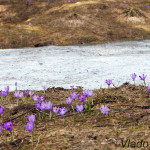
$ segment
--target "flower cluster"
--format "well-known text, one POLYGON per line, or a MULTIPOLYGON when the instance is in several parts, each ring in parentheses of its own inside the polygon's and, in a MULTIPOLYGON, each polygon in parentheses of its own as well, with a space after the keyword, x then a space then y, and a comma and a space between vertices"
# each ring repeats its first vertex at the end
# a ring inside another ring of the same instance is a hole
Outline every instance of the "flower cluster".
POLYGON ((7 86, 6 88, 5 86, 5 91, 2 91, 1 89, 0 94, 6 98, 9 92, 9 86, 7 86))
POLYGON ((35 115, 28 115, 27 127, 26 125, 25 128, 26 129, 30 132, 32 132, 33 128, 34 129, 35 115))
POLYGON ((19 92, 18 90, 16 91, 15 91, 14 95, 16 98, 20 97, 18 98, 23 98, 24 95, 23 92, 19 92))

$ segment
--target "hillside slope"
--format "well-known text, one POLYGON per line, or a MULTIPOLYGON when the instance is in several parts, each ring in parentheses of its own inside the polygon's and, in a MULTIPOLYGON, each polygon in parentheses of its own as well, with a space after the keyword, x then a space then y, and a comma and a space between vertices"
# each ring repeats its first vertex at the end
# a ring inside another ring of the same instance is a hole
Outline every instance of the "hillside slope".
POLYGON ((36 1, 29 0, 31 1, 8 0, 4 0, 0 2, 0 48, 8 48, 31 47, 35 47, 49 45, 63 45, 86 44, 95 44, 119 40, 135 40, 150 39, 150 9, 148 5, 149 2, 145 2, 145 0, 128 0, 124 1, 120 0, 115 1, 107 0, 108 1, 100 0, 78 0, 70 2, 58 0, 59 1, 42 1, 40 0, 36 1))

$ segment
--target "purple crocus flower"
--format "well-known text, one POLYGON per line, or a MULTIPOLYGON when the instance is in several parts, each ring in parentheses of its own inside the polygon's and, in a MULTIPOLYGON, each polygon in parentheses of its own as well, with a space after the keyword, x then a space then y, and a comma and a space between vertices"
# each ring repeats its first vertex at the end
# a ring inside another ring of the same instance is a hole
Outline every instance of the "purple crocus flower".
POLYGON ((77 93, 76 92, 72 92, 71 97, 74 101, 75 100, 77 96, 77 93))
POLYGON ((29 90, 24 90, 25 95, 27 96, 29 92, 29 90))
POLYGON ((39 111, 41 108, 41 102, 36 102, 35 108, 36 107, 39 111))
POLYGON ((0 135, 2 132, 2 126, 0 126, 0 135))
POLYGON ((6 122, 3 124, 3 128, 11 132, 13 125, 12 121, 8 122, 6 122))
POLYGON ((79 95, 78 99, 82 101, 84 104, 86 97, 85 95, 84 95, 79 95))
POLYGON ((63 118, 65 113, 66 113, 67 109, 65 107, 61 107, 63 108, 60 108, 60 114, 63 118))
POLYGON ((19 91, 15 91, 14 95, 17 99, 19 96, 19 91))
POLYGON ((6 98, 8 94, 6 91, 1 91, 1 95, 5 97, 6 98))
POLYGON ((35 17, 33 17, 33 20, 35 20, 35 17))
POLYGON ((147 88, 150 94, 150 86, 147 86, 147 88))
POLYGON ((142 81, 143 79, 144 83, 147 75, 146 74, 146 77, 143 73, 143 76, 139 76, 142 81))
POLYGON ((40 101, 44 101, 44 96, 40 96, 40 101))
POLYGON ((53 112, 54 110, 55 116, 56 116, 59 110, 59 107, 53 107, 53 112))
POLYGON ((46 90, 47 89, 46 86, 42 86, 43 90, 46 90))
POLYGON ((52 108, 53 104, 53 102, 52 104, 50 100, 47 104, 47 102, 45 102, 45 109, 50 110, 52 108))
POLYGON ((88 94, 88 90, 84 89, 83 90, 83 96, 84 94, 87 98, 88 94))
POLYGON ((15 82, 15 86, 17 86, 17 82, 15 82))
POLYGON ((133 80, 134 81, 135 81, 136 75, 137 74, 133 73, 132 72, 131 77, 133 80))
POLYGON ((0 108, 0 115, 3 113, 4 109, 1 105, 0 108))
POLYGON ((71 87, 70 85, 71 90, 75 89, 74 88, 73 84, 71 87))
POLYGON ((41 106, 40 108, 43 112, 45 108, 45 102, 43 102, 42 101, 41 106))
POLYGON ((105 83, 109 86, 112 84, 112 80, 106 80, 105 83))
POLYGON ((33 122, 34 124, 35 119, 35 115, 28 115, 28 118, 29 122, 33 122))
POLYGON ((76 107, 76 110, 81 113, 82 113, 83 109, 84 109, 84 105, 80 104, 79 103, 76 107))
POLYGON ((38 101, 39 97, 39 95, 35 95, 32 97, 34 101, 38 101))
POLYGON ((9 86, 8 85, 5 89, 5 90, 8 94, 9 90, 9 86))
POLYGON ((66 98, 66 100, 67 104, 71 105, 72 101, 72 98, 68 97, 70 98, 66 98))
POLYGON ((25 126, 25 130, 26 128, 29 132, 33 132, 32 131, 34 128, 34 122, 27 121, 27 126, 25 126))
POLYGON ((29 95, 31 96, 35 93, 33 91, 29 91, 29 95))
POLYGON ((102 105, 100 109, 100 111, 104 114, 108 114, 109 110, 110 111, 107 105, 106 106, 102 105))
POLYGON ((22 98, 23 98, 24 94, 23 96, 23 92, 19 92, 19 97, 22 98))
POLYGON ((91 97, 92 97, 93 93, 93 91, 92 90, 88 90, 88 96, 91 97))

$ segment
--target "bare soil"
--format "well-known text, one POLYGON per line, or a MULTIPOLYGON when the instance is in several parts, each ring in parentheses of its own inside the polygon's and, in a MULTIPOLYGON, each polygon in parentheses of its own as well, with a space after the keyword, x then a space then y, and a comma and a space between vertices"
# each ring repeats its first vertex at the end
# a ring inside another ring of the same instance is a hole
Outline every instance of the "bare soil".
MULTIPOLYGON (((19 100, 19 106, 16 106, 16 99, 11 91, 9 94, 7 100, 1 100, 0 105, 4 107, 5 110, 2 117, 0 121, 0 125, 6 121, 12 120, 13 122, 14 142, 11 142, 10 135, 7 130, 3 130, 3 136, 0 137, 0 149, 3 150, 28 150, 32 149, 37 150, 61 150, 66 149, 70 150, 74 149, 79 150, 109 150, 134 149, 130 146, 122 147, 122 139, 124 144, 127 138, 136 143, 141 140, 149 142, 150 140, 150 124, 149 126, 150 118, 150 108, 149 93, 146 87, 133 85, 125 83, 119 87, 108 89, 103 89, 103 88, 95 90, 93 96, 94 103, 92 107, 91 113, 84 111, 83 114, 84 118, 77 112, 75 112, 76 116, 76 121, 74 121, 74 114, 72 110, 70 105, 66 104, 65 98, 69 97, 72 91, 72 90, 62 89, 64 88, 52 88, 47 89, 45 95, 43 91, 35 91, 36 94, 43 95, 45 96, 46 101, 52 101, 55 106, 62 106, 67 108, 67 112, 65 115, 66 124, 63 124, 63 119, 59 114, 56 118, 56 122, 54 124, 54 119, 50 119, 46 111, 47 117, 45 120, 39 117, 38 118, 39 113, 35 108, 35 102, 29 96, 26 100, 25 98, 19 100), (27 115, 35 114, 37 118, 37 125, 34 129, 34 141, 32 144, 31 139, 29 132, 25 130, 24 126, 26 125, 27 115), (110 113, 106 115, 101 114, 99 109, 103 105, 107 105, 110 109, 110 113), (7 136, 7 144, 5 139, 7 136)), ((73 90, 81 95, 82 88, 78 88, 73 90)), ((82 102, 77 100, 77 104, 82 102)), ((139 149, 138 147, 133 148, 135 149, 139 149)))

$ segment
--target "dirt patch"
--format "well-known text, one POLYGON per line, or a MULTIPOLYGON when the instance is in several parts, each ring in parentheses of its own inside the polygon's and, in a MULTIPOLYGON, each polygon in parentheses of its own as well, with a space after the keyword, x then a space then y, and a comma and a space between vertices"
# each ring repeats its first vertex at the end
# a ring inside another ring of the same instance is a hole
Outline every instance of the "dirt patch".
MULTIPOLYGON (((122 147, 122 140, 131 139, 136 142, 140 140, 148 141, 150 140, 149 127, 150 114, 149 99, 149 93, 146 87, 142 86, 138 86, 132 85, 128 83, 125 83, 119 87, 108 89, 100 89, 94 90, 93 99, 94 104, 91 107, 91 114, 88 110, 83 112, 83 116, 77 112, 74 113, 70 105, 66 104, 65 99, 67 97, 72 93, 72 90, 68 90, 60 87, 56 88, 50 88, 45 91, 35 91, 35 94, 44 95, 46 101, 51 100, 54 104, 56 106, 66 107, 68 111, 67 112, 64 117, 66 121, 65 126, 63 123, 63 118, 59 115, 57 115, 54 124, 54 119, 50 120, 49 116, 49 112, 44 112, 47 114, 46 121, 39 117, 39 113, 37 109, 32 109, 35 104, 31 97, 23 98, 22 101, 20 100, 19 106, 16 106, 16 98, 14 98, 12 92, 9 93, 7 100, 0 101, 1 105, 5 110, 1 120, 0 125, 7 120, 13 120, 13 130, 15 139, 12 143, 10 139, 10 134, 5 130, 2 132, 6 139, 7 136, 7 144, 5 141, 3 136, 0 137, 0 146, 2 150, 7 148, 12 150, 21 149, 47 149, 67 149, 101 149, 115 149, 119 150, 124 147, 122 147), (34 131, 34 140, 33 145, 30 140, 30 136, 29 132, 24 130, 24 124, 26 126, 27 116, 31 114, 35 114, 37 122, 34 131), (99 114, 99 109, 103 105, 108 105, 110 109, 109 115, 105 115, 99 114), (76 122, 74 119, 74 114, 76 114, 76 122), (14 105, 13 107, 9 107, 9 104, 14 105)), ((73 90, 73 91, 78 93, 78 95, 82 93, 82 87, 77 87, 79 88, 73 90)), ((76 99, 76 104, 81 103, 82 102, 76 99)))

